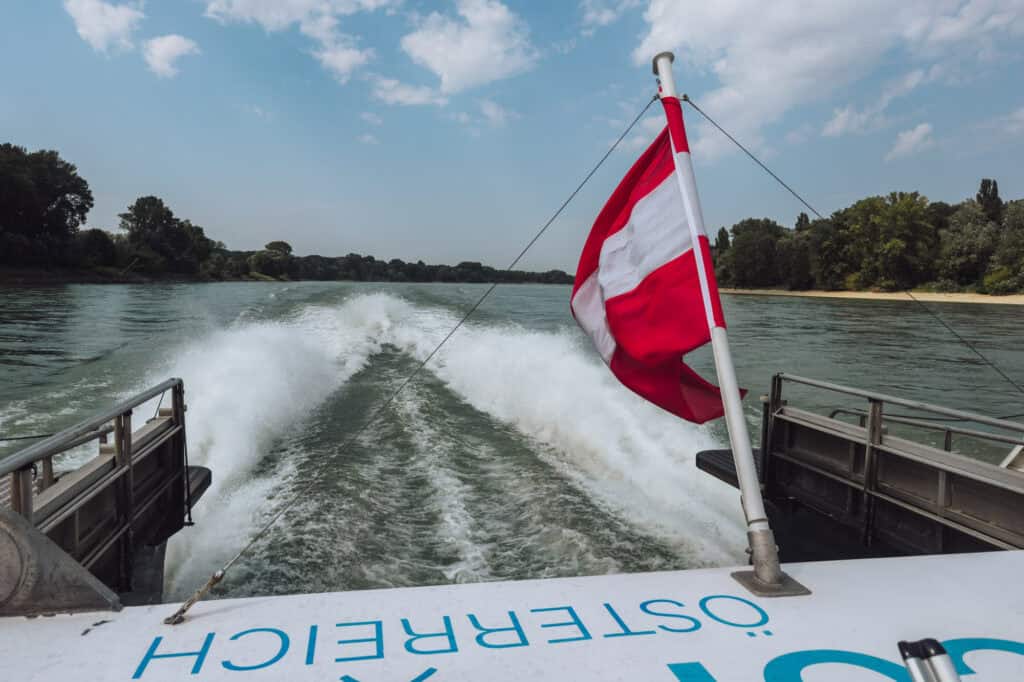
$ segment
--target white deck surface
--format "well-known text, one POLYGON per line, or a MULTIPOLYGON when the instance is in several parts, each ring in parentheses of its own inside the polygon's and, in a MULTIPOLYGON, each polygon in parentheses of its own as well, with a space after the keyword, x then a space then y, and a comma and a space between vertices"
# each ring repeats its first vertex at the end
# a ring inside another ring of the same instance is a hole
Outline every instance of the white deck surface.
POLYGON ((818 682, 906 680, 897 651, 897 640, 936 637, 976 672, 963 675, 969 681, 1014 682, 1024 680, 1024 552, 789 565, 786 570, 814 592, 810 597, 754 599, 722 569, 212 601, 198 603, 185 624, 172 627, 161 622, 177 605, 129 608, 119 613, 93 613, 30 619, 0 619, 0 679, 24 682, 44 680, 240 680, 382 682, 537 680, 632 680, 675 682, 818 682))

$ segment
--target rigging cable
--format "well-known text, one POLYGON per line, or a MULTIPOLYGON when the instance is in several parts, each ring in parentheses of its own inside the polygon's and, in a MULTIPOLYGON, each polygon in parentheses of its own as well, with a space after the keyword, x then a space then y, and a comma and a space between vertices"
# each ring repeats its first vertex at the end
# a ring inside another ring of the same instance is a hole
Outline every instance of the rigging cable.
POLYGON ((712 125, 716 128, 748 156, 752 160, 758 165, 820 219, 825 219, 823 215, 812 206, 799 194, 763 163, 752 153, 699 107, 687 94, 683 94, 679 98, 688 104, 699 113, 712 125))
MULTIPOLYGON (((766 172, 820 219, 826 219, 799 194, 763 163, 752 153, 698 106, 688 95, 684 94, 679 98, 688 104, 724 135, 766 172)), ((905 294, 939 322, 948 331, 958 340, 969 349, 988 366, 1018 391, 1024 395, 1024 388, 991 361, 973 344, 960 334, 935 311, 913 295, 910 290, 904 290, 905 294)))
POLYGON ((39 439, 51 437, 56 433, 49 433, 47 434, 38 434, 18 436, 8 437, 0 437, 0 442, 13 441, 17 441, 39 439))
MULTIPOLYGON (((939 416, 934 416, 892 413, 886 413, 885 417, 896 417, 914 419, 922 421, 949 422, 972 422, 973 420, 965 417, 939 416)), ((1009 420, 1024 417, 1024 413, 997 416, 996 419, 1005 420, 1009 420)))
POLYGON ((922 301, 914 296, 910 290, 905 290, 906 294, 928 312, 954 336, 972 351, 986 364, 1021 393, 1024 394, 1024 388, 1009 376, 1001 369, 992 362, 984 355, 967 339, 960 334, 939 315, 922 301))
MULTIPOLYGON (((228 561, 210 577, 208 581, 183 603, 175 613, 164 619, 164 624, 175 625, 181 623, 188 610, 222 580, 227 571, 280 519, 282 515, 309 492, 320 480, 315 474, 312 480, 282 505, 250 540, 228 561)), ((445 336, 390 395, 341 445, 339 449, 344 450, 356 440, 397 397, 474 313, 499 284, 494 281, 475 302, 445 336)), ((658 98, 653 96, 558 208, 506 268, 504 272, 510 272, 548 229, 630 132, 658 98)))

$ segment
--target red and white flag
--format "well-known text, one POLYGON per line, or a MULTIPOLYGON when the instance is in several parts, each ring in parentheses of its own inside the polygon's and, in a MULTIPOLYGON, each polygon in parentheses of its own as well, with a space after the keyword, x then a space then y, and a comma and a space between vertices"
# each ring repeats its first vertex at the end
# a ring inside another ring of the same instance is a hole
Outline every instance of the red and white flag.
POLYGON ((627 173, 595 221, 580 258, 571 301, 573 316, 590 337, 615 376, 634 392, 677 416, 699 424, 724 415, 719 389, 699 376, 682 361, 684 355, 710 341, 712 326, 725 326, 707 240, 702 223, 679 100, 671 96, 662 100, 669 124, 627 173))

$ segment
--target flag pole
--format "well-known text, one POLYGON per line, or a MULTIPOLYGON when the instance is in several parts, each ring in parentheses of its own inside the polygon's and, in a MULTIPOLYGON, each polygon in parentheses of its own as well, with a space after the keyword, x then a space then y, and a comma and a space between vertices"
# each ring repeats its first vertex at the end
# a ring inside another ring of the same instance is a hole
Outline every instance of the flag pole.
MULTIPOLYGON (((673 143, 675 169, 691 234, 704 308, 710 332, 715 366, 724 407, 724 413, 739 485, 753 570, 733 573, 733 577, 755 594, 762 596, 786 596, 810 593, 804 587, 782 572, 778 556, 778 549, 765 510, 759 477, 755 465, 739 389, 725 327, 717 324, 713 311, 708 276, 704 266, 706 245, 699 237, 704 234, 703 219, 689 154, 677 154, 673 143)), ((671 67, 675 56, 670 52, 661 52, 653 58, 653 70, 659 81, 659 95, 661 99, 678 98, 671 67)))

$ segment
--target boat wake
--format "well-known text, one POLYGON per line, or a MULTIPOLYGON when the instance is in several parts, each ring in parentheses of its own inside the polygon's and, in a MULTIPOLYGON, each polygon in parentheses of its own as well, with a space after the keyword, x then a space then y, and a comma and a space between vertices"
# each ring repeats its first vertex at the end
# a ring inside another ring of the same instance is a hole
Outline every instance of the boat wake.
POLYGON ((334 560, 348 568, 331 580, 353 586, 460 581, 733 563, 742 558, 743 525, 734 491, 695 470, 695 453, 717 445, 709 429, 685 423, 634 396, 614 380, 575 329, 539 331, 508 324, 472 322, 461 328, 423 372, 350 448, 362 454, 338 452, 340 444, 434 347, 457 321, 456 313, 437 305, 418 305, 394 294, 358 294, 333 305, 308 305, 276 322, 242 321, 187 344, 160 372, 184 378, 189 406, 188 437, 191 462, 213 468, 213 485, 196 510, 197 525, 173 538, 168 553, 168 595, 183 595, 197 586, 249 539, 271 513, 307 482, 317 466, 330 467, 331 487, 309 492, 345 518, 310 517, 312 498, 287 514, 260 551, 272 557, 273 543, 316 544, 315 533, 345 527, 346 542, 335 550, 356 555, 334 560), (393 540, 368 553, 351 541, 370 528, 408 522, 411 534, 393 540), (582 511, 559 514, 557 503, 582 511), (397 544, 423 544, 421 553, 397 544))

